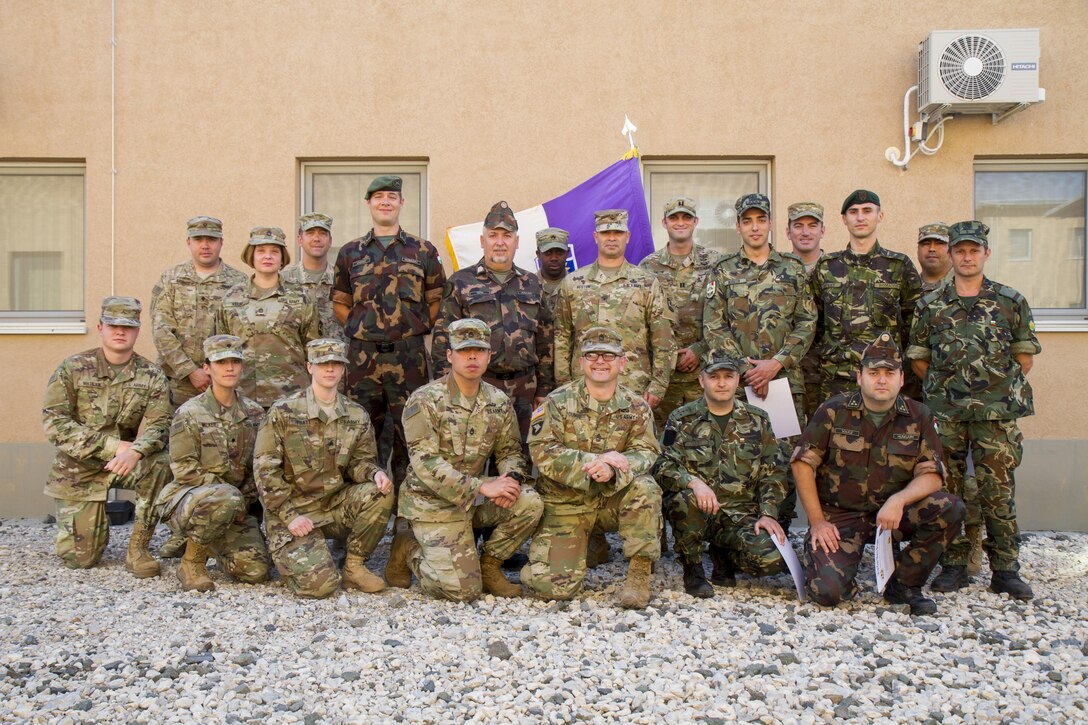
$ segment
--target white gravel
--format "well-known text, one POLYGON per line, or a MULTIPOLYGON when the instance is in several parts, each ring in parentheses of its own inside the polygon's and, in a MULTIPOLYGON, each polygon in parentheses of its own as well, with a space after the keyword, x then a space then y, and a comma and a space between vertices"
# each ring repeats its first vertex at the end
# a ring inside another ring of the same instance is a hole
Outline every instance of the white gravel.
MULTIPOLYGON (((657 568, 651 607, 643 612, 620 611, 612 604, 625 567, 618 561, 590 573, 586 595, 569 604, 486 598, 470 606, 426 599, 416 588, 379 595, 348 593, 315 603, 295 600, 278 581, 257 587, 232 583, 214 566, 217 591, 205 594, 179 592, 174 562, 164 562, 162 578, 136 581, 121 566, 130 527, 114 527, 102 565, 90 571, 68 571, 52 554, 53 526, 26 520, 0 521, 0 722, 464 722, 817 722, 1085 722, 1088 718, 1088 540, 1086 534, 1030 533, 1021 553, 1024 573, 1038 597, 1024 604, 986 591, 987 576, 956 596, 937 595, 939 616, 913 619, 872 592, 869 556, 862 571, 863 595, 832 611, 798 603, 787 577, 742 582, 734 591, 719 589, 714 600, 695 600, 682 592, 679 566, 670 558, 657 568)), ((375 568, 383 566, 389 538, 379 547, 375 568)))

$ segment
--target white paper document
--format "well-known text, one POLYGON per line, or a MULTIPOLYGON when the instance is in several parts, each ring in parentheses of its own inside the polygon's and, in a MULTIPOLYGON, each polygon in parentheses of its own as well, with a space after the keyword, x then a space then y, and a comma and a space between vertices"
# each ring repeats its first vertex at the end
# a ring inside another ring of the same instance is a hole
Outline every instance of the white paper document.
POLYGON ((892 531, 884 529, 878 525, 874 545, 874 563, 877 592, 882 594, 895 569, 895 561, 893 548, 892 531))
POLYGON ((799 600, 803 603, 806 599, 804 585, 805 580, 803 570, 798 558, 787 537, 783 543, 780 543, 777 538, 772 535, 771 538, 785 561, 792 576, 798 595, 799 600))
POLYGON ((754 389, 750 386, 745 386, 746 402, 763 410, 768 414, 775 437, 779 439, 801 434, 801 430, 788 380, 784 378, 780 378, 771 381, 768 386, 767 398, 760 398, 755 395, 754 389))

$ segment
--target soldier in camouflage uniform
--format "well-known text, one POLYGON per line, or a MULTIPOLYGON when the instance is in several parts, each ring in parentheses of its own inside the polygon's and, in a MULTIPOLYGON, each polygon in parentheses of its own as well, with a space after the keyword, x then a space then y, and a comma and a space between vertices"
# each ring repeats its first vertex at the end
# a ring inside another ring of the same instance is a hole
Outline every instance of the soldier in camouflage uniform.
POLYGON ((622 338, 616 330, 600 326, 587 329, 581 339, 579 363, 582 374, 579 379, 555 390, 534 413, 528 443, 539 472, 537 486, 544 501, 544 517, 530 547, 530 562, 522 569, 521 578, 537 597, 549 599, 571 599, 581 590, 585 578, 588 537, 593 529, 619 531, 629 563, 626 580, 619 594, 619 604, 626 608, 644 608, 649 600, 652 563, 660 557, 661 491, 649 474, 660 450, 655 436, 651 409, 644 399, 618 383, 626 363, 622 338))
MULTIPOLYGON (((865 347, 883 331, 889 331, 901 349, 905 346, 916 304, 921 295, 921 280, 911 260, 904 254, 885 250, 877 240, 876 230, 883 217, 879 197, 871 191, 857 189, 846 198, 841 208, 842 218, 850 236, 848 248, 842 251, 826 253, 818 262, 810 277, 812 292, 819 314, 816 338, 812 348, 821 361, 819 398, 823 400, 854 389, 857 369, 865 347)), ((908 379, 907 395, 915 391, 910 388, 908 379)))
POLYGON ((401 177, 380 175, 368 186, 366 199, 374 224, 372 231, 340 248, 336 261, 332 296, 334 311, 350 342, 347 381, 348 396, 366 409, 378 433, 382 431, 387 415, 391 417, 394 428, 392 467, 396 486, 403 480, 408 462, 401 420, 405 402, 412 391, 427 383, 428 377, 424 340, 436 318, 446 277, 437 251, 431 243, 404 231, 399 224, 399 216, 404 203, 401 177))
POLYGON ((805 543, 806 588, 812 600, 825 607, 857 595, 856 575, 865 544, 873 542, 877 526, 899 533, 910 543, 897 554, 896 568, 883 593, 886 601, 909 604, 912 614, 935 614, 937 605, 920 590, 948 545, 958 533, 966 511, 961 499, 943 490, 944 469, 941 446, 933 416, 925 406, 900 394, 903 382, 901 354, 891 332, 884 331, 863 352, 854 390, 836 396, 822 404, 802 435, 791 459, 801 501, 811 524, 805 543))
POLYGON ((307 291, 319 312, 321 324, 321 338, 345 339, 343 328, 333 313, 331 294, 333 282, 333 265, 328 256, 332 243, 332 218, 320 213, 311 213, 299 217, 297 243, 302 251, 299 261, 282 270, 281 279, 285 284, 301 286, 307 291))
POLYGON ((248 513, 249 506, 258 500, 252 469, 253 450, 258 427, 265 415, 262 406, 235 392, 242 375, 243 341, 235 336, 221 335, 208 338, 204 344, 204 366, 212 381, 208 390, 180 406, 171 423, 169 453, 174 479, 163 488, 156 503, 156 516, 166 522, 176 534, 186 537, 187 546, 177 573, 183 590, 209 591, 215 588, 206 568, 207 557, 213 554, 228 573, 246 584, 267 581, 269 568, 267 548, 256 517, 248 513))
POLYGON ((382 591, 386 583, 364 565, 384 534, 394 503, 391 478, 378 466, 374 430, 365 410, 337 391, 347 363, 347 343, 332 339, 317 339, 307 344, 308 369, 313 380, 310 386, 274 403, 259 430, 254 453, 254 476, 265 513, 264 524, 273 561, 292 592, 301 597, 324 598, 337 590, 342 578, 345 586, 368 592, 382 591), (340 573, 324 539, 346 539, 347 557, 340 573))
POLYGON ((917 255, 921 276, 923 294, 935 290, 951 279, 952 275, 952 263, 949 251, 949 227, 943 223, 937 222, 919 227, 917 255))
MULTIPOLYGON (((753 387, 757 396, 765 396, 771 380, 784 378, 788 380, 800 425, 804 428, 804 379, 800 364, 813 339, 816 321, 816 308, 808 289, 803 263, 795 256, 774 251, 769 240, 771 218, 769 198, 761 194, 748 194, 736 200, 737 230, 743 241, 741 250, 725 257, 714 269, 708 284, 703 316, 703 335, 708 345, 747 362, 747 368, 742 375, 742 382, 753 387)), ((779 522, 788 530, 796 508, 795 485, 789 480, 786 498, 781 507, 779 522)), ((792 446, 788 438, 781 441, 785 461, 792 446)), ((743 400, 746 394, 742 388, 738 393, 743 400)))
POLYGON ((654 412, 657 429, 661 430, 670 414, 679 407, 701 397, 702 392, 698 382, 699 368, 707 350, 702 328, 704 291, 711 271, 721 258, 721 254, 694 243, 694 233, 699 221, 693 200, 686 197, 677 197, 665 202, 662 224, 668 235, 668 245, 640 261, 639 267, 652 273, 657 279, 676 317, 676 323, 673 329, 676 344, 678 348, 675 367, 671 374, 667 391, 654 412))
POLYGON ((222 223, 218 219, 198 215, 187 222, 187 243, 192 255, 192 260, 167 269, 153 289, 151 304, 152 333, 161 366, 169 381, 170 401, 175 408, 206 389, 211 382, 203 370, 203 341, 214 333, 216 313, 225 294, 233 287, 246 282, 246 275, 220 259, 223 242, 222 223))
POLYGON ((321 337, 321 322, 316 304, 303 287, 286 283, 279 272, 290 260, 283 231, 275 227, 254 227, 242 255, 243 261, 256 270, 251 279, 230 289, 223 298, 216 322, 216 333, 236 335, 243 340, 245 356, 240 392, 267 409, 277 400, 307 386, 310 382, 306 370, 306 343, 321 337))
POLYGON ((723 553, 726 560, 714 584, 735 586, 734 569, 753 576, 767 576, 784 570, 784 562, 771 536, 784 543, 787 537, 777 520, 786 491, 786 453, 775 437, 765 412, 734 398, 747 362, 724 351, 713 351, 708 355, 698 380, 705 395, 671 414, 662 436, 663 452, 654 467, 654 477, 665 493, 665 511, 675 533, 675 548, 683 567, 685 592, 700 598, 713 597, 713 589, 707 581, 702 562, 703 542, 710 541, 723 553))
MULTIPOLYGON (((988 534, 984 545, 993 574, 989 589, 1027 600, 1034 596, 1030 588, 1018 575, 1018 530, 1015 511, 1015 469, 1022 460, 1022 437, 1016 419, 1034 414, 1032 390, 1026 379, 1035 355, 1041 352, 1028 302, 1018 291, 984 277, 984 265, 990 254, 987 225, 977 221, 963 221, 949 227, 954 280, 925 296, 919 305, 907 354, 924 384, 925 401, 940 422, 940 436, 949 464, 949 490, 966 499, 968 510, 979 509, 988 534), (968 491, 964 485, 967 453, 973 458, 977 491, 968 491)), ((969 584, 967 571, 969 544, 965 537, 958 537, 944 554, 942 571, 931 586, 936 591, 953 591, 969 584)))
POLYGON ((543 305, 540 281, 536 276, 514 265, 513 261, 518 245, 516 218, 506 202, 501 200, 493 206, 485 218, 481 242, 485 255, 476 265, 457 271, 448 280, 433 333, 431 358, 433 374, 440 376, 448 372, 448 327, 454 320, 472 318, 484 321, 491 329, 491 357, 484 380, 506 393, 514 406, 522 441, 526 439, 531 412, 554 387, 553 328, 551 311, 543 305))
POLYGON ((505 579, 499 566, 529 538, 540 520, 543 507, 539 495, 531 488, 522 486, 530 470, 517 431, 517 422, 508 396, 483 380, 491 351, 492 329, 486 322, 471 317, 454 321, 446 329, 448 374, 412 393, 405 410, 404 425, 412 463, 399 497, 399 514, 410 522, 411 530, 396 533, 386 573, 390 585, 407 588, 414 572, 423 590, 436 597, 465 602, 475 600, 483 591, 501 597, 520 597, 521 588, 505 579), (494 529, 483 545, 483 556, 478 556, 473 527, 494 529), (496 478, 482 478, 488 459, 495 458, 496 478))
POLYGON ((133 297, 105 297, 98 328, 102 346, 67 357, 48 380, 43 407, 44 434, 57 449, 44 493, 56 501, 56 553, 69 568, 90 568, 97 563, 108 541, 109 529, 105 508, 109 488, 136 490, 136 514, 124 567, 139 579, 159 575, 159 564, 146 550, 154 529, 154 501, 170 474, 164 447, 171 414, 168 385, 160 368, 133 351, 140 327, 141 303, 133 297))
POLYGON ((552 314, 553 318, 560 286, 567 273, 567 260, 569 256, 569 232, 559 228, 549 227, 536 232, 537 256, 539 270, 538 274, 542 290, 542 303, 552 314))
MULTIPOLYGON (((824 206, 814 202, 797 202, 788 207, 788 217, 787 236, 790 240, 794 253, 804 265, 806 277, 810 274, 823 254, 821 243, 825 233, 824 214, 824 206)), ((801 359, 800 367, 804 385, 804 412, 806 420, 810 418, 823 401, 819 396, 820 392, 819 357, 813 344, 801 359)), ((814 341, 818 336, 818 332, 814 332, 814 341)))
POLYGON ((671 372, 675 365, 676 350, 673 329, 675 318, 666 297, 654 275, 627 262, 624 255, 629 236, 627 210, 604 210, 595 213, 598 259, 587 267, 581 267, 563 280, 557 300, 555 319, 555 347, 556 383, 561 385, 581 376, 577 342, 588 329, 595 326, 609 326, 621 334, 627 360, 620 384, 642 397, 655 409, 668 389, 671 372))

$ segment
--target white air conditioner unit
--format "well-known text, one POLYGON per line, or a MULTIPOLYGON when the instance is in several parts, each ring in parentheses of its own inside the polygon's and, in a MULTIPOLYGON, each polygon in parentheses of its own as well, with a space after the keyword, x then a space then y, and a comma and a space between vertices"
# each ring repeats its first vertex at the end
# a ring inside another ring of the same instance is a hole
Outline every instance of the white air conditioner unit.
POLYGON ((1001 29, 997 30, 935 30, 918 46, 918 78, 917 111, 924 116, 993 113, 995 122, 1009 114, 1045 99, 1045 90, 1039 87, 1039 66, 1040 46, 1038 29, 1001 29))

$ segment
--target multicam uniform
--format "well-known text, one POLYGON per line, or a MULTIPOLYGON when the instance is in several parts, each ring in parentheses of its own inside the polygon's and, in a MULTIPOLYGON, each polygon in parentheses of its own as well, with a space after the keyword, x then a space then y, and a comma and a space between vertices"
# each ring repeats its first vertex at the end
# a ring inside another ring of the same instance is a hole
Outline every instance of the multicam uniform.
POLYGON ((543 308, 548 310, 554 320, 555 313, 559 292, 562 282, 565 277, 558 280, 550 280, 538 275, 541 287, 541 303, 543 308))
POLYGON ((325 542, 326 537, 346 539, 347 552, 367 559, 383 535, 395 501, 392 495, 382 495, 373 480, 378 469, 374 430, 365 410, 339 393, 328 415, 308 387, 274 403, 258 432, 254 455, 254 476, 265 512, 265 527, 272 559, 291 590, 299 596, 321 598, 329 595, 340 585, 340 574, 325 542), (305 536, 293 537, 287 526, 299 515, 311 519, 315 529, 305 536))
POLYGON ((661 491, 649 474, 659 452, 649 404, 621 385, 607 403, 594 400, 582 379, 556 389, 534 413, 528 444, 540 474, 536 485, 544 501, 544 516, 530 547, 530 561, 522 571, 521 581, 539 595, 551 599, 571 599, 581 590, 586 574, 587 543, 591 530, 620 531, 626 558, 642 557, 655 561, 660 557, 661 491), (612 480, 597 484, 581 468, 598 455, 612 450, 622 453, 631 465, 628 473, 615 469, 612 480))
POLYGON ((704 397, 677 409, 669 418, 663 436, 663 452, 654 467, 654 477, 665 493, 665 508, 675 536, 674 548, 681 559, 691 564, 700 564, 704 540, 725 549, 735 568, 754 576, 764 576, 782 571, 784 562, 769 534, 765 530, 755 534, 754 525, 761 516, 778 517, 780 506, 786 494, 786 458, 783 448, 775 438, 767 414, 737 399, 724 428, 720 427, 711 415, 704 397), (720 506, 717 513, 708 516, 699 509, 689 483, 697 477, 714 491, 720 506))
POLYGON ((334 316, 331 294, 333 282, 333 267, 330 263, 324 270, 312 271, 305 268, 300 260, 284 268, 281 273, 281 280, 286 285, 301 287, 305 290, 318 311, 320 320, 320 337, 345 340, 344 328, 334 316))
POLYGON ((524 487, 513 507, 504 510, 478 493, 489 456, 495 458, 497 475, 512 474, 524 481, 530 469, 522 451, 515 415, 508 397, 499 389, 483 381, 475 398, 463 396, 451 373, 413 392, 405 409, 404 424, 411 462, 400 496, 398 515, 408 519, 419 546, 409 556, 408 564, 428 594, 457 601, 472 601, 482 593, 480 562, 472 527, 495 529, 484 545, 484 553, 502 561, 509 558, 535 530, 543 508, 539 496, 532 488, 524 487))

